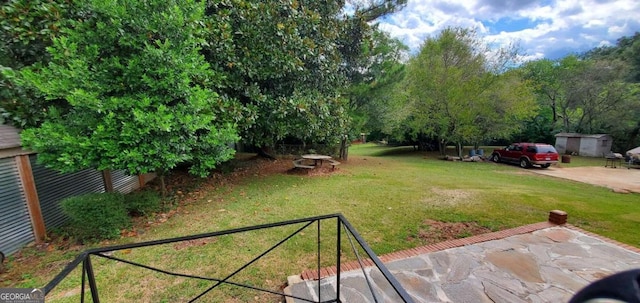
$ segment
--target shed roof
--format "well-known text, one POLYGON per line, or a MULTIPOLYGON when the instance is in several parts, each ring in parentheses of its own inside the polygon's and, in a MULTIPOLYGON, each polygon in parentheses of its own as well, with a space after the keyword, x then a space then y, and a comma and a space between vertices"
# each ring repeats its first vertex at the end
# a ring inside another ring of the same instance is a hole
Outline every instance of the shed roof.
POLYGON ((589 134, 571 133, 559 133, 554 136, 556 137, 567 137, 586 138, 595 138, 597 139, 605 137, 610 137, 610 135, 608 134, 589 134))
POLYGON ((13 148, 21 146, 21 140, 19 134, 20 130, 12 126, 8 125, 0 125, 0 149, 6 149, 13 148))

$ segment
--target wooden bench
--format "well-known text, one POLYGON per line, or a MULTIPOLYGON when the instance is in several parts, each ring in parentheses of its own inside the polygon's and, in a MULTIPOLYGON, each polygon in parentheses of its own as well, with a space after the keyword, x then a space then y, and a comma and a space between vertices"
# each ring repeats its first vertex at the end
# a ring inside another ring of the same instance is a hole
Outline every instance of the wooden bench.
POLYGON ((331 159, 328 160, 330 165, 332 166, 332 170, 336 170, 335 169, 336 166, 341 164, 341 163, 335 160, 331 159))
POLYGON ((302 163, 305 160, 303 159, 297 159, 293 161, 294 167, 299 168, 312 169, 316 167, 312 165, 306 165, 302 163))

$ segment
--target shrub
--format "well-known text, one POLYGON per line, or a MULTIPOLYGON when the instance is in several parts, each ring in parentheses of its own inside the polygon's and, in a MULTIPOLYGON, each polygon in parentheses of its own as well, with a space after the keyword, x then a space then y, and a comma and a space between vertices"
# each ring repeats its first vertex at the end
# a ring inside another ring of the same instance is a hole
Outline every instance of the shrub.
POLYGON ((81 242, 94 240, 113 239, 119 237, 121 230, 130 226, 131 221, 127 214, 123 195, 119 193, 92 193, 68 198, 61 201, 61 207, 64 213, 70 218, 69 227, 70 234, 81 242))
POLYGON ((146 216, 161 210, 161 198, 156 191, 148 190, 143 190, 130 193, 125 196, 125 205, 129 215, 134 216, 146 216))

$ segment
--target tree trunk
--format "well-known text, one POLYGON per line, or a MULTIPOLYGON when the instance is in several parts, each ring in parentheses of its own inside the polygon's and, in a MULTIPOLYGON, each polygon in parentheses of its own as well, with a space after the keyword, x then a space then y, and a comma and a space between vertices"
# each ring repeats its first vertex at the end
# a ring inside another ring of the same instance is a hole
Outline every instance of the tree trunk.
POLYGON ((554 97, 552 100, 552 107, 551 105, 553 116, 553 125, 554 123, 554 126, 558 119, 558 116, 556 106, 556 101, 554 97))
POLYGON ((340 148, 340 154, 339 156, 341 160, 347 161, 348 153, 348 136, 346 135, 342 137, 340 148))
POLYGON ((273 160, 275 160, 277 159, 266 150, 270 148, 260 147, 258 151, 258 156, 262 156, 261 157, 273 160))
POLYGON ((158 175, 160 182, 161 191, 161 195, 164 199, 166 197, 167 193, 166 187, 165 184, 165 178, 164 173, 158 175))
POLYGON ((439 151, 441 156, 445 156, 446 154, 446 141, 442 138, 438 140, 438 145, 439 151))
POLYGON ((463 156, 463 148, 462 143, 458 142, 456 145, 456 146, 458 157, 462 158, 463 156))

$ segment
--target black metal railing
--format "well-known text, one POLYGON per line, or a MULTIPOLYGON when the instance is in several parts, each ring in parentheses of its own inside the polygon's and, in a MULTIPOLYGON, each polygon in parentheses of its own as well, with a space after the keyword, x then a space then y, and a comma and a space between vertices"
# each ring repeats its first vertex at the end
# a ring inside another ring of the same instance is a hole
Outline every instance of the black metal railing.
POLYGON ((290 298, 297 302, 315 302, 319 303, 342 302, 341 295, 341 264, 342 246, 349 247, 357 263, 370 293, 368 297, 372 298, 374 302, 385 302, 389 297, 388 293, 384 294, 381 290, 373 285, 372 279, 365 269, 365 263, 369 264, 373 263, 373 267, 377 268, 393 291, 393 302, 414 302, 408 294, 342 214, 327 215, 260 225, 188 236, 86 250, 78 256, 44 287, 45 294, 49 295, 53 289, 75 269, 82 263, 80 301, 85 303, 85 294, 87 286, 93 302, 100 302, 99 291, 92 260, 97 257, 119 262, 170 276, 195 279, 211 282, 210 286, 187 302, 195 302, 221 285, 226 285, 290 298), (217 237, 254 231, 261 231, 277 227, 301 225, 276 243, 256 256, 245 264, 223 277, 208 277, 176 272, 148 265, 114 256, 113 252, 186 241, 217 237), (307 228, 313 228, 314 223, 317 229, 317 247, 315 265, 317 274, 316 299, 288 294, 284 292, 232 281, 232 278, 307 228), (335 220, 335 293, 321 295, 321 285, 323 278, 320 277, 321 267, 326 267, 327 262, 321 259, 321 222, 330 222, 335 220), (343 234, 348 239, 343 244, 343 234), (332 298, 320 300, 328 296, 332 298), (361 255, 363 251, 365 256, 361 255))

